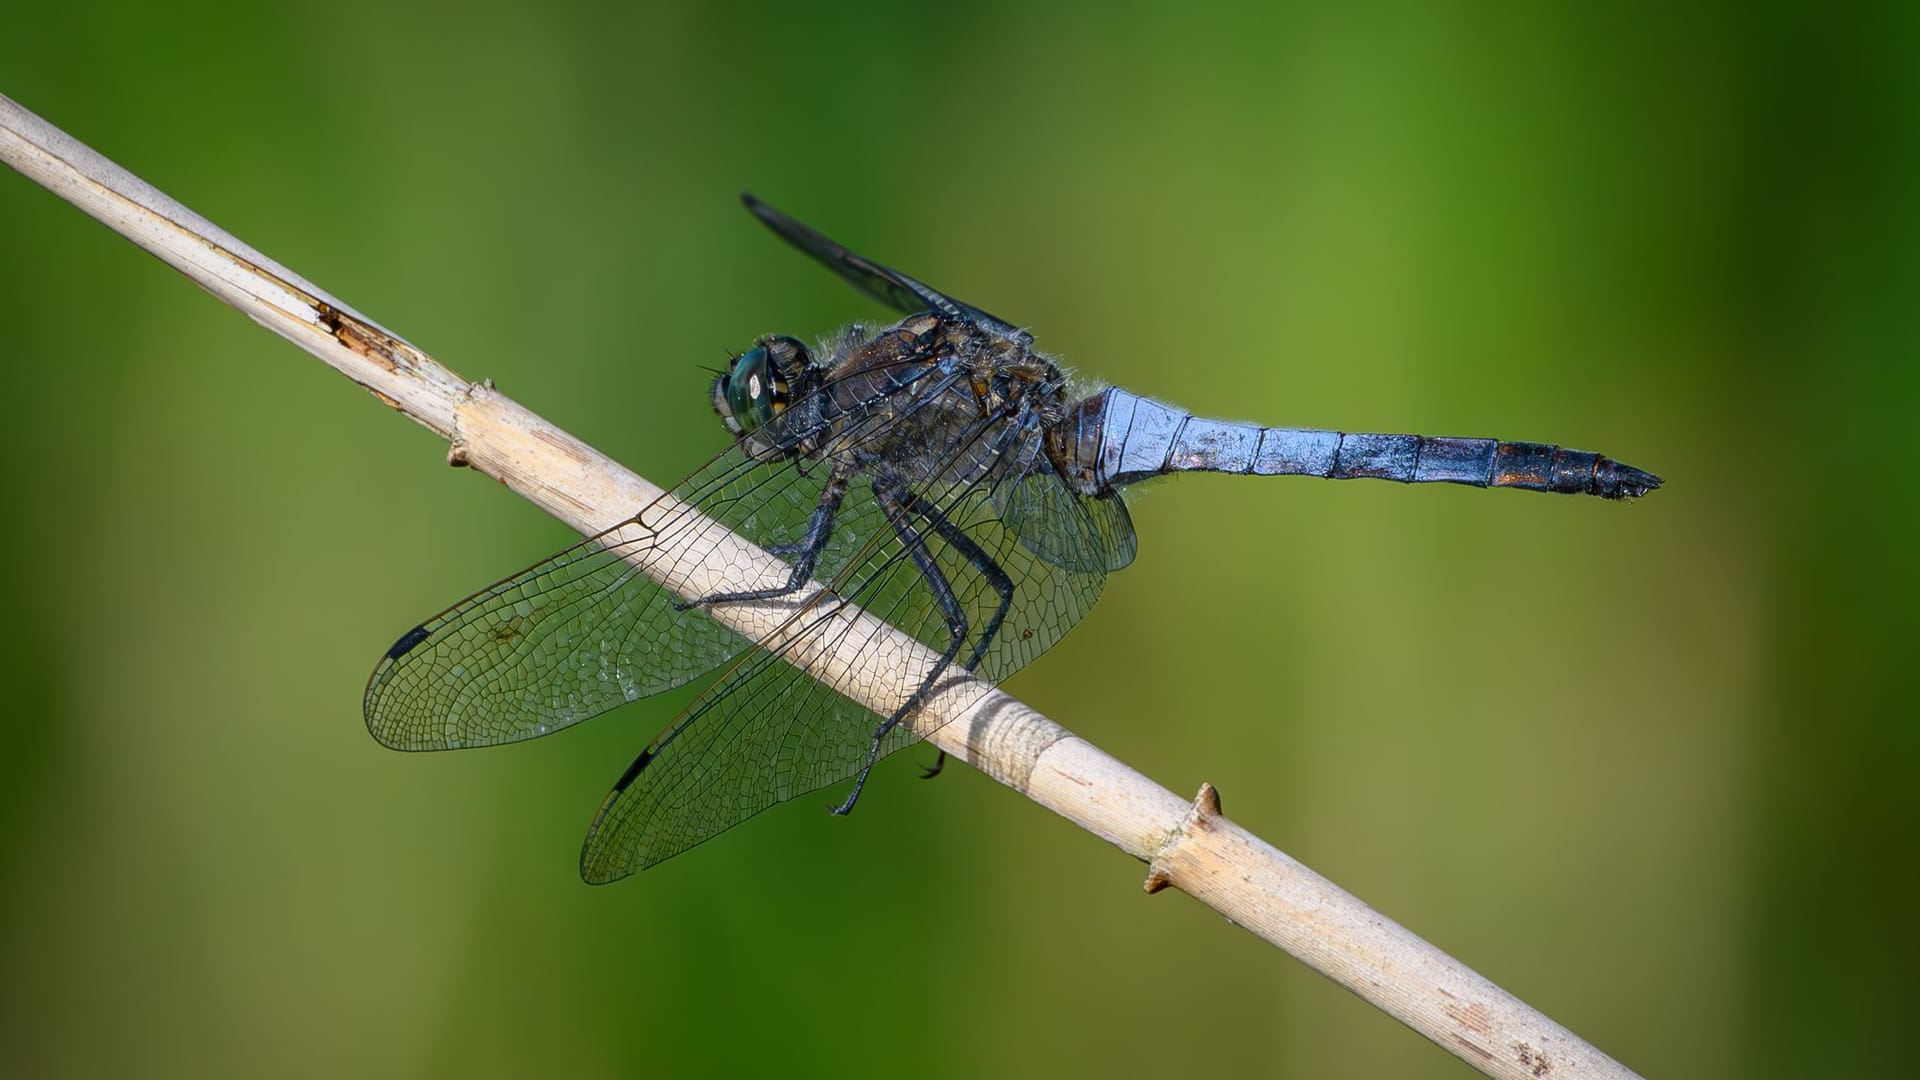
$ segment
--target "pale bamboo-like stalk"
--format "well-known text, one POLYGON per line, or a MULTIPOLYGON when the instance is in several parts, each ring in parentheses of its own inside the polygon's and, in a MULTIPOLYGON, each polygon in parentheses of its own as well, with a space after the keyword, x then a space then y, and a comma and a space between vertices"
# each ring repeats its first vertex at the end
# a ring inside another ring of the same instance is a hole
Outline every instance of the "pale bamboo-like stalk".
MULTIPOLYGON (((1147 889, 1174 886, 1286 951, 1491 1077, 1632 1077, 1625 1067, 1462 964, 1224 817, 1210 785, 1189 803, 999 690, 961 679, 934 696, 915 723, 931 743, 1148 864, 1147 889)), ((626 519, 663 492, 483 383, 469 383, 423 353, 1 95, 0 158, 450 442, 449 461, 491 476, 582 533, 597 533, 626 519)), ((782 655, 813 676, 883 715, 910 692, 934 658, 918 641, 851 607, 839 615, 848 633, 817 633, 782 655), (858 664, 836 662, 834 647, 843 642, 870 658, 858 664)), ((681 561, 681 548, 652 549, 634 558, 640 569, 686 597, 724 590, 728 574, 784 573, 784 564, 711 523, 678 533, 721 544, 708 559, 681 561)), ((751 640, 779 633, 789 607, 730 604, 709 613, 751 640)))

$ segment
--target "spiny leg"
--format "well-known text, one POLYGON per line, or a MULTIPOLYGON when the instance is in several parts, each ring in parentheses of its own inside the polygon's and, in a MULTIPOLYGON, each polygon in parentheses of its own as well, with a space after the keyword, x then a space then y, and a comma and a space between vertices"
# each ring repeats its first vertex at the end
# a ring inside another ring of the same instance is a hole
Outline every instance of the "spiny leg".
MULTIPOLYGON (((998 607, 983 630, 965 667, 969 671, 975 671, 998 634, 1012 604, 1014 585, 1002 567, 963 530, 957 526, 936 506, 917 493, 908 491, 905 500, 907 508, 918 514, 931 525, 940 536, 974 566, 1000 597, 998 607)), ((941 774, 948 756, 942 749, 933 764, 923 769, 921 779, 930 779, 941 774)))
POLYGON ((792 545, 777 545, 764 549, 773 554, 795 556, 788 580, 783 586, 733 592, 717 592, 676 604, 674 609, 682 611, 698 606, 722 603, 777 599, 799 591, 812 576, 821 553, 832 536, 835 519, 848 487, 851 474, 836 468, 824 486, 818 503, 809 518, 807 531, 801 541, 792 545))
POLYGON ((911 710, 919 706, 965 644, 969 631, 964 611, 921 534, 914 528, 897 488, 876 478, 872 484, 877 502, 944 615, 951 642, 917 690, 874 730, 866 760, 855 779, 853 788, 842 804, 832 811, 838 816, 849 813, 857 801, 871 770, 877 762, 883 740, 911 710))
POLYGON ((975 670, 997 636, 1012 604, 1015 587, 1009 576, 994 558, 963 530, 952 522, 940 508, 915 492, 909 491, 905 493, 905 506, 928 522, 939 536, 965 558, 982 576, 1000 597, 996 610, 983 629, 965 668, 970 672, 975 670))

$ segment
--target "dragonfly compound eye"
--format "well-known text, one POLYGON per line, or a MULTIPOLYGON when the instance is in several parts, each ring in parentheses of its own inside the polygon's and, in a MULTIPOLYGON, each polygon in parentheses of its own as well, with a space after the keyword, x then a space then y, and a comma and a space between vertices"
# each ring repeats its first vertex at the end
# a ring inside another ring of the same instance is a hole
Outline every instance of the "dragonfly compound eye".
POLYGON ((777 413, 785 408, 787 401, 787 383, 764 345, 757 345, 738 358, 729 372, 716 382, 716 406, 724 391, 723 416, 736 433, 750 432, 764 425, 777 413))

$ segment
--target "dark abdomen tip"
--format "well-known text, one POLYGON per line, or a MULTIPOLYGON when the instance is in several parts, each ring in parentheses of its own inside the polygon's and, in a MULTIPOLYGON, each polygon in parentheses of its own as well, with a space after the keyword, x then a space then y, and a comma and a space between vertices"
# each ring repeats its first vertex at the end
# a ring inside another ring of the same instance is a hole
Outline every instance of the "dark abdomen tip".
POLYGON ((1624 501, 1640 497, 1661 486, 1663 482, 1659 476, 1646 471, 1605 458, 1601 458, 1595 471, 1593 493, 1605 498, 1624 501))

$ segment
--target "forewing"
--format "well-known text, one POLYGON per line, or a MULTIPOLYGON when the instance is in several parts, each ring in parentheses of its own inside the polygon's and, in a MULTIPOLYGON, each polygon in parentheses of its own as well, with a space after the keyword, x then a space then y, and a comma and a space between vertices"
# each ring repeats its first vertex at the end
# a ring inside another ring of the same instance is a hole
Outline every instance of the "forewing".
MULTIPOLYGON (((634 565, 674 550, 689 568, 716 559, 728 529, 764 545, 794 542, 802 533, 821 491, 821 476, 805 476, 789 462, 757 463, 736 445, 684 480, 672 493, 614 528, 477 593, 403 635, 376 666, 363 700, 368 728, 380 743, 403 750, 430 750, 492 745, 537 737, 686 682, 737 655, 749 642, 695 609, 676 610, 679 597, 657 584, 634 565)), ((775 585, 747 567, 730 567, 728 579, 742 589, 775 585)), ((823 559, 821 573, 844 563, 854 540, 837 538, 823 559)))
MULTIPOLYGON (((881 716, 787 663, 787 656, 830 654, 839 662, 833 679, 858 684, 864 666, 897 663, 885 630, 849 619, 841 609, 848 601, 938 653, 950 645, 945 614, 879 512, 870 490, 850 493, 844 514, 872 532, 834 581, 791 623, 786 637, 759 643, 744 654, 638 757, 605 800, 582 849, 581 871, 589 882, 610 881, 660 862, 780 802, 850 779, 862 766, 881 716)), ((1075 624, 1097 599, 1106 575, 1097 564, 1070 568, 1038 557, 1004 525, 988 487, 975 486, 920 494, 952 528, 965 533, 1014 585, 1008 615, 976 670, 989 683, 1003 679, 1041 654, 1075 624)), ((924 515, 916 519, 972 630, 948 677, 969 659, 978 635, 999 608, 1000 596, 972 554, 942 536, 924 515)), ((888 754, 918 739, 912 716, 888 736, 881 751, 888 754)), ((905 701, 904 693, 889 704, 889 712, 905 701)))
MULTIPOLYGON (((363 705, 369 730, 381 743, 398 749, 427 750, 493 745, 537 737, 684 683, 740 653, 749 643, 698 608, 680 608, 681 593, 657 584, 637 563, 674 585, 699 591, 718 580, 734 592, 783 586, 791 571, 785 562, 756 567, 727 559, 737 535, 765 548, 790 547, 804 538, 829 469, 802 456, 761 460, 738 442, 632 518, 453 606, 400 637, 381 660, 369 681, 363 705)), ((927 379, 939 369, 929 364, 884 384, 910 397, 906 405, 876 410, 856 398, 840 401, 845 410, 832 419, 791 408, 761 433, 782 445, 804 445, 833 429, 833 442, 851 453, 942 394, 957 376, 927 379)), ((813 568, 816 579, 834 576, 871 533, 871 524, 845 512, 813 568)))
POLYGON ((868 295, 906 315, 931 310, 949 317, 967 319, 1005 336, 1031 340, 1025 332, 976 307, 954 299, 913 278, 856 253, 744 192, 741 201, 760 221, 787 242, 816 259, 868 295))

